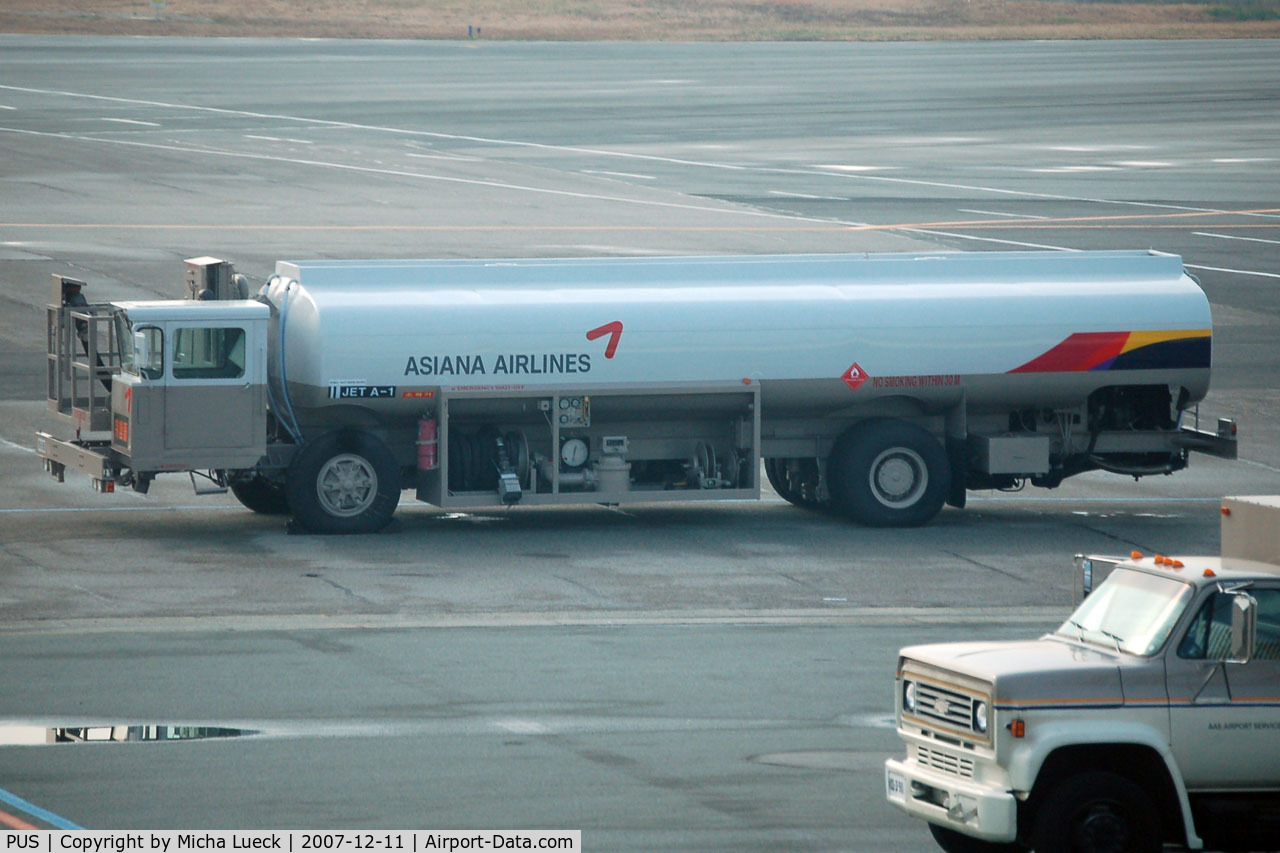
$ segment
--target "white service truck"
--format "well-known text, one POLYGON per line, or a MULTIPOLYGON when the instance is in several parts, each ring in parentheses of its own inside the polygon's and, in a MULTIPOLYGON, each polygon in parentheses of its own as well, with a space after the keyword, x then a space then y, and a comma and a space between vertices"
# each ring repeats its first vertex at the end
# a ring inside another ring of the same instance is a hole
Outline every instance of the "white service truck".
POLYGON ((83 282, 56 275, 47 314, 49 411, 63 432, 39 432, 35 446, 60 481, 67 468, 87 473, 100 491, 122 484, 144 492, 160 473, 184 472, 206 490, 228 488, 255 512, 288 513, 310 531, 369 532, 387 525, 405 488, 438 507, 465 509, 525 505, 755 498, 764 475, 782 497, 798 505, 832 508, 866 525, 913 525, 928 522, 947 503, 963 507, 967 490, 1057 486, 1064 478, 1097 468, 1137 477, 1178 471, 1194 450, 1233 459, 1237 441, 1231 420, 1199 430, 1197 405, 1210 387, 1211 321, 1207 298, 1176 257, 1152 252, 988 253, 515 260, 284 261, 256 295, 226 261, 201 257, 186 262, 187 300, 89 303, 83 282))
POLYGON ((895 719, 907 755, 885 762, 888 801, 928 823, 937 843, 951 853, 1002 853, 1032 849, 1040 853, 1153 853, 1162 849, 1280 850, 1280 496, 1226 498, 1223 502, 1221 557, 1130 556, 1126 559, 1079 555, 1076 559, 1076 610, 1053 634, 1024 642, 965 642, 906 647, 899 652, 895 719))

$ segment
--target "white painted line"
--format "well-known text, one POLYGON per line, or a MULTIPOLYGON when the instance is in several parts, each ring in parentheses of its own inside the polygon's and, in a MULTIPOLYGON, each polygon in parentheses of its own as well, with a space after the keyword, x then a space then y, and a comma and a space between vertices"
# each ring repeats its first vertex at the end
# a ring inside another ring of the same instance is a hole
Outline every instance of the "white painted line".
POLYGON ((805 175, 824 175, 850 180, 899 184, 921 187, 988 193, 1004 196, 1096 204, 1101 204, 1186 212, 1244 216, 1271 219, 1280 218, 1280 214, 1232 210, 1098 197, 1036 192, 995 187, 880 175, 856 174, 838 174, 810 169, 794 169, 768 168, 756 170, 776 174, 805 175))
POLYGON ((465 141, 479 143, 608 156, 740 171, 748 170, 745 166, 714 162, 696 161, 619 151, 585 148, 515 140, 442 133, 310 118, 306 117, 210 107, 196 105, 134 99, 66 91, 0 85, 0 91, 13 91, 164 108, 282 121, 292 121, 315 126, 382 132, 396 135, 465 141))
POLYGON ((424 159, 430 159, 450 161, 469 162, 482 162, 482 158, 455 155, 433 154, 428 154, 412 152, 408 152, 406 156, 424 159))
POLYGON ((550 729, 543 724, 533 720, 510 719, 506 720, 495 720, 494 725, 506 731, 517 734, 533 735, 550 733, 550 729))
POLYGON ((1115 145, 1075 145, 1047 146, 1045 150, 1076 153, 1097 153, 1106 151, 1149 150, 1154 146, 1131 144, 1117 144, 1115 145))
MULTIPOLYGON (((867 626, 901 624, 938 625, 1061 623, 1069 607, 843 607, 831 605, 806 609, 768 610, 743 609, 631 611, 538 611, 431 615, 411 614, 295 614, 216 616, 152 616, 73 619, 9 619, 0 624, 0 635, 24 634, 203 633, 240 630, 273 631, 385 630, 513 627, 518 628, 618 627, 715 626, 723 625, 746 626, 867 626)), ((542 725, 534 720, 511 718, 487 723, 495 727, 542 725)))
POLYGON ((314 143, 312 141, 292 138, 286 138, 258 135, 245 134, 245 138, 259 140, 275 142, 286 142, 300 144, 305 144, 309 145, 314 143))
POLYGON ((848 201, 849 199, 845 197, 821 195, 817 195, 777 190, 770 190, 769 194, 774 196, 797 199, 814 200, 823 200, 848 201))
MULTIPOLYGON (((860 173, 882 167, 836 165, 799 169, 755 167, 719 162, 690 160, 614 150, 605 150, 433 132, 248 111, 99 95, 67 91, 0 85, 0 90, 174 109, 282 121, 293 121, 317 127, 373 131, 405 136, 455 140, 486 144, 515 146, 708 168, 785 175, 816 175, 866 181, 876 181, 914 186, 989 193, 1011 197, 1031 198, 1130 206, 1144 208, 1236 215, 1275 219, 1280 215, 1259 213, 1238 213, 1228 210, 1128 200, 1048 193, 860 173)), ((0 128, 4 131, 53 137, 78 138, 66 134, 38 133, 11 128, 0 128)), ((827 222, 831 220, 759 213, 755 215, 804 221, 827 222)), ((359 169, 355 167, 331 164, 336 168, 359 169)), ((210 152, 230 156, 236 155, 224 152, 210 152)), ((976 141, 966 139, 950 141, 976 141)), ((1008 241, 989 240, 998 243, 1008 241)))
POLYGON ((1076 166, 1049 167, 1024 169, 1020 170, 1032 173, 1049 174, 1067 174, 1101 172, 1117 171, 1117 168, 1113 166, 1103 166, 1080 165, 1076 166))
POLYGON ((1019 503, 1023 502, 1042 503, 1137 504, 1211 503, 1220 503, 1221 499, 1214 497, 1105 497, 1035 496, 984 496, 971 494, 966 498, 967 502, 996 502, 1019 503))
POLYGON ((14 106, 4 105, 0 105, 0 110, 5 110, 14 111, 18 109, 14 106))
POLYGON ((0 132, 101 144, 116 145, 229 158, 310 166, 358 173, 383 175, 549 195, 553 196, 611 202, 643 206, 742 216, 751 218, 838 224, 829 219, 806 217, 745 208, 729 208, 698 204, 687 204, 563 190, 497 181, 473 179, 396 169, 378 168, 335 162, 265 154, 190 147, 125 139, 109 139, 65 133, 52 133, 0 126, 0 132))
POLYGON ((1275 158, 1258 157, 1254 158, 1216 158, 1210 161, 1219 164, 1242 164, 1266 162, 1273 162, 1275 158))
POLYGON ((603 170, 581 170, 581 174, 600 175, 627 178, 646 180, 656 180, 656 176, 643 174, 603 170))
POLYGON ((9 440, 0 439, 0 445, 2 445, 10 448, 35 454, 35 448, 27 446, 8 441, 9 440))
POLYGON ((100 120, 107 122, 153 127, 160 127, 161 125, 154 122, 117 118, 104 117, 100 120))
POLYGON ((1041 220, 1048 219, 1051 217, 1005 212, 970 209, 957 209, 959 212, 980 215, 987 215, 1014 218, 1018 219, 1041 220))
POLYGON ((1186 268, 1200 270, 1261 277, 1276 279, 1280 279, 1280 274, 1256 271, 1241 270, 1228 268, 1223 268, 1184 263, 1186 268))
POLYGON ((815 168, 840 172, 853 173, 858 173, 874 171, 881 171, 887 168, 897 168, 895 167, 889 167, 858 165, 826 164, 824 165, 817 165, 815 168))
POLYGON ((1274 245, 1280 245, 1280 241, 1258 238, 1237 236, 1203 232, 1192 232, 1193 235, 1232 240, 1252 242, 1274 245))
POLYGON ((926 229, 910 228, 897 229, 906 233, 915 233, 981 242, 987 242, 1024 248, 1043 249, 1068 252, 1077 252, 1082 250, 1067 247, 1010 240, 926 229))
MULTIPOLYGON (((75 507, 49 508, 0 508, 0 515, 55 514, 66 513, 113 512, 162 512, 242 509, 238 504, 209 504, 207 505, 183 505, 165 506, 161 505, 131 506, 75 507)), ((147 500, 146 496, 129 491, 123 491, 115 493, 147 500)))
POLYGON ((1130 168, 1167 168, 1175 166, 1175 163, 1166 161, 1145 161, 1135 160, 1133 161, 1117 161, 1114 165, 1130 168))

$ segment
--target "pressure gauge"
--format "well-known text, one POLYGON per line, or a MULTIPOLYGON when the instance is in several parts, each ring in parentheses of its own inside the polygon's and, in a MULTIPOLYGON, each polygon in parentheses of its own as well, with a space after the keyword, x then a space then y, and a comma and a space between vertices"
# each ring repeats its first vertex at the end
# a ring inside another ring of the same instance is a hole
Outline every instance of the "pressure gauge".
POLYGON ((589 449, 587 444, 582 438, 570 438, 563 442, 561 448, 561 460, 564 466, 571 469, 580 468, 588 461, 589 449))

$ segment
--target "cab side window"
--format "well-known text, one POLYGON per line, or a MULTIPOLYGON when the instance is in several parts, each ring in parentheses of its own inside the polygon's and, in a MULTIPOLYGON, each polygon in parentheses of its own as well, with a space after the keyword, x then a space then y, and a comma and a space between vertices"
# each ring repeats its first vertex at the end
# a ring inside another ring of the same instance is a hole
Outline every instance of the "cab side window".
MULTIPOLYGON (((1229 656, 1231 643, 1231 596, 1216 592, 1208 599, 1194 619, 1178 648, 1179 658, 1219 660, 1229 656)), ((1262 660, 1280 660, 1280 589, 1259 587, 1247 590, 1257 602, 1257 634, 1254 658, 1262 660)))
POLYGON ((245 333, 243 329, 234 328, 186 328, 177 330, 175 334, 172 374, 175 379, 233 379, 243 377, 245 369, 245 333))
MULTIPOLYGON (((164 341, 162 329, 154 327, 143 327, 138 330, 146 339, 147 353, 148 357, 146 361, 134 363, 132 371, 150 380, 158 380, 163 377, 164 369, 164 341)), ((129 361, 133 362, 134 358, 133 350, 129 347, 129 361)), ((126 369, 131 365, 125 365, 126 369)))
POLYGON ((1178 648, 1178 656, 1187 659, 1207 659, 1211 660, 1224 659, 1229 655, 1231 640, 1231 597, 1221 593, 1213 593, 1198 612, 1178 648))

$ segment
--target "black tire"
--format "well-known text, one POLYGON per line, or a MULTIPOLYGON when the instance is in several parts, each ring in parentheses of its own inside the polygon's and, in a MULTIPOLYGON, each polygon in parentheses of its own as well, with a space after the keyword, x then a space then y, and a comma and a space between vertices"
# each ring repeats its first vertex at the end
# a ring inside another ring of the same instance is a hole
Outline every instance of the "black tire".
POLYGON ((935 841, 941 849, 947 853, 1021 853, 1027 848, 1015 843, 1001 843, 987 841, 964 835, 948 828, 930 823, 929 829, 935 841))
POLYGON ((266 515, 284 515, 289 513, 290 509, 284 485, 258 476, 230 483, 230 488, 233 494, 240 503, 253 512, 266 515))
POLYGON ((1049 791, 1039 806, 1033 829, 1032 841, 1035 853, 1158 853, 1162 846, 1159 816, 1151 799, 1141 786, 1126 778, 1109 772, 1089 772, 1068 778, 1049 791))
POLYGON ((770 485, 778 495, 789 502, 795 503, 790 494, 790 487, 783 473, 778 470, 780 466, 785 466, 785 459, 771 459, 764 459, 764 467, 767 479, 770 485))
POLYGON ((820 506, 816 494, 818 475, 816 460, 810 459, 800 459, 800 472, 792 472, 790 464, 791 460, 786 458, 765 459, 765 473, 770 485, 783 499, 796 506, 810 509, 820 506))
POLYGON ((856 522, 870 526, 917 526, 932 520, 941 509, 950 489, 950 463, 941 443, 921 427, 905 421, 885 419, 863 421, 848 430, 837 441, 828 460, 828 486, 833 506, 856 522))
POLYGON ((286 493, 295 521, 306 530, 317 533, 370 533, 381 529, 389 523, 398 503, 401 489, 399 470, 394 458, 383 442, 371 434, 355 430, 339 430, 324 435, 302 448, 294 459, 287 476, 286 493))

